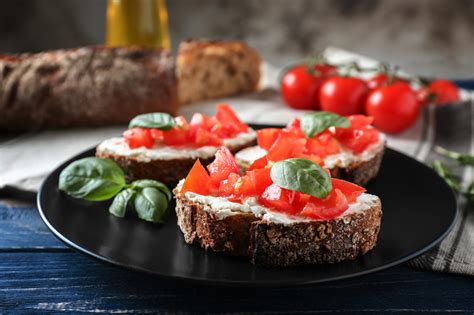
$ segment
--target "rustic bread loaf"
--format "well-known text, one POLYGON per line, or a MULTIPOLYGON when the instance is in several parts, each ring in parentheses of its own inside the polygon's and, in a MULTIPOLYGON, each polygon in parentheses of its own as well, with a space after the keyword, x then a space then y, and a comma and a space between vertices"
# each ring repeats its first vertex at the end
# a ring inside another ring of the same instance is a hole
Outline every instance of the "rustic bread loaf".
POLYGON ((98 46, 73 49, 52 51, 35 54, 0 56, 0 129, 25 130, 48 128, 96 126, 127 123, 130 119, 139 114, 149 112, 165 112, 175 115, 178 109, 177 85, 174 59, 169 52, 160 49, 128 48, 113 48, 98 46))
POLYGON ((228 41, 194 40, 189 40, 181 43, 177 59, 177 71, 179 83, 178 91, 180 102, 185 104, 203 100, 227 96, 243 92, 255 91, 258 87, 260 76, 260 58, 256 51, 242 42, 228 41))
POLYGON ((178 225, 183 233, 185 242, 189 244, 197 243, 205 249, 232 255, 249 256, 251 262, 258 265, 275 266, 290 266, 323 263, 334 263, 346 260, 353 260, 375 247, 381 222, 382 210, 381 204, 378 198, 364 211, 350 212, 331 220, 317 220, 285 224, 277 223, 256 217, 253 213, 245 212, 237 212, 221 217, 214 211, 210 205, 190 200, 176 188, 174 191, 176 200, 176 211, 178 225))

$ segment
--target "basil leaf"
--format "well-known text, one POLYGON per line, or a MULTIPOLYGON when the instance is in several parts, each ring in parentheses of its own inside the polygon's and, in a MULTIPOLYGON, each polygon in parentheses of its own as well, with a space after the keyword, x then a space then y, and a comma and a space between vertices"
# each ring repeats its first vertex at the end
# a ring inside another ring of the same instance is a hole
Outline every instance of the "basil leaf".
POLYGON ((323 170, 320 166, 309 160, 300 158, 294 158, 276 162, 271 169, 271 177, 274 183, 279 186, 286 189, 301 192, 321 199, 326 197, 332 191, 332 185, 330 175, 323 170))
POLYGON ((115 196, 114 200, 109 208, 109 213, 110 213, 118 217, 123 218, 125 215, 127 207, 127 205, 135 193, 135 191, 131 189, 125 189, 115 196))
POLYGON ((167 196, 168 200, 172 200, 172 194, 168 187, 164 184, 158 181, 154 180, 147 179, 143 179, 141 180, 137 180, 131 183, 132 190, 133 189, 142 189, 147 187, 151 187, 155 188, 159 190, 167 196))
POLYGON ((467 154, 457 152, 448 150, 438 146, 437 148, 436 146, 436 152, 439 154, 448 158, 456 161, 460 163, 461 165, 474 166, 474 156, 467 154))
POLYGON ((176 123, 173 117, 166 113, 160 113, 152 113, 142 114, 135 117, 130 121, 129 125, 129 129, 136 127, 149 128, 153 128, 161 130, 168 130, 174 127, 176 123))
POLYGON ((138 217, 144 220, 154 222, 163 222, 163 218, 167 210, 168 202, 166 195, 159 190, 154 188, 147 187, 136 193, 134 200, 134 208, 137 213, 138 217))
POLYGON ((348 128, 350 124, 347 117, 343 117, 333 113, 321 111, 317 112, 308 113, 303 116, 301 120, 301 129, 306 137, 310 138, 332 126, 344 128, 348 128))
POLYGON ((100 201, 109 199, 116 195, 126 185, 124 173, 121 168, 114 162, 110 160, 93 157, 89 157, 74 162, 67 166, 61 173, 59 179, 59 189, 73 197, 93 201, 100 201))

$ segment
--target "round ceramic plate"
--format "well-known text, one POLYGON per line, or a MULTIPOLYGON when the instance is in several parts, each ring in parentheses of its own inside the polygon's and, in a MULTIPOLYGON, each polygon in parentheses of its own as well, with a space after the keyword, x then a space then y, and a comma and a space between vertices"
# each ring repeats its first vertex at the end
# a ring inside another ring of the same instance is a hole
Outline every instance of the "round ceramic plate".
POLYGON ((283 286, 312 284, 357 276, 387 268, 406 261, 430 249, 442 240, 453 226, 457 213, 456 200, 451 190, 439 176, 427 166, 405 155, 390 149, 386 150, 378 177, 367 185, 368 192, 379 196, 382 200, 383 218, 378 242, 376 248, 357 260, 339 263, 287 268, 270 268, 253 266, 247 258, 229 256, 222 254, 205 251, 196 245, 191 246, 186 244, 176 222, 173 203, 170 208, 164 224, 153 224, 142 221, 131 215, 121 219, 108 214, 107 210, 110 202, 87 202, 71 198, 58 190, 58 178, 61 171, 70 163, 81 158, 95 155, 95 149, 90 149, 68 161, 52 172, 45 181, 38 195, 38 208, 45 223, 57 237, 75 249, 99 259, 116 265, 158 276, 180 280, 194 281, 215 285, 267 286, 283 286))

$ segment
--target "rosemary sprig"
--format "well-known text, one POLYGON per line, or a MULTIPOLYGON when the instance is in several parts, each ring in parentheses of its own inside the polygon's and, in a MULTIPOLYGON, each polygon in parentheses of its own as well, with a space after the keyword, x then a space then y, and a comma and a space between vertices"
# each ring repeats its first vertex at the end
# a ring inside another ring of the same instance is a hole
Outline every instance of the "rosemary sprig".
POLYGON ((435 149, 437 153, 445 157, 456 161, 460 163, 461 165, 474 166, 474 156, 467 154, 457 152, 448 150, 438 146, 435 149))
POLYGON ((453 190, 457 192, 461 192, 461 185, 459 179, 443 164, 439 161, 435 160, 432 165, 433 169, 437 172, 439 176, 443 178, 446 182, 453 190))

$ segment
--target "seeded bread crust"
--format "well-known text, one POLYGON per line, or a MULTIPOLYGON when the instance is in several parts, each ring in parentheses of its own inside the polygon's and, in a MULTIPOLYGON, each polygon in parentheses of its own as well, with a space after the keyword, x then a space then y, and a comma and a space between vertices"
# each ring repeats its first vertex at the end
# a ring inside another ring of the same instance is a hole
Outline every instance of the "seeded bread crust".
MULTIPOLYGON (((383 157, 385 146, 381 151, 376 154, 372 159, 365 161, 354 162, 347 167, 336 167, 329 169, 332 177, 342 179, 356 184, 361 186, 366 184, 372 179, 376 177, 379 171, 383 157)), ((247 169, 250 165, 249 161, 247 161, 240 159, 236 156, 235 158, 240 170, 243 171, 247 169)))
POLYGON ((191 244, 196 243, 205 249, 232 255, 249 256, 251 262, 257 265, 274 266, 291 266, 324 263, 333 263, 345 260, 352 260, 374 248, 376 244, 382 216, 380 201, 369 209, 365 211, 348 214, 332 220, 295 223, 289 225, 275 224, 256 217, 249 213, 239 212, 221 219, 207 205, 190 201, 175 188, 176 210, 178 225, 183 233, 186 243, 191 244))
POLYGON ((139 114, 150 112, 165 112, 175 115, 178 109, 177 81, 175 71, 175 62, 173 56, 166 50, 146 48, 93 46, 80 48, 50 51, 33 54, 9 55, 0 55, 0 129, 15 130, 32 130, 50 128, 63 128, 107 125, 128 123, 129 120, 139 114))
MULTIPOLYGON (((183 178, 185 178, 197 159, 191 158, 167 160, 152 160, 148 162, 141 161, 134 157, 112 154, 102 151, 97 146, 96 151, 96 156, 100 158, 110 159, 116 162, 123 170, 126 176, 126 180, 129 182, 139 179, 153 179, 163 182, 165 185, 173 187, 183 178)), ((242 145, 229 150, 234 153, 254 144, 254 139, 242 145)), ((204 159, 200 159, 201 163, 205 166, 211 163, 215 157, 214 156, 204 159)))
POLYGON ((216 216, 208 206, 190 201, 182 195, 176 194, 176 211, 178 225, 183 233, 186 243, 190 244, 197 243, 206 250, 212 250, 216 252, 221 252, 232 255, 244 256, 248 253, 250 235, 249 233, 251 225, 257 219, 252 213, 238 213, 221 219, 216 216))
POLYGON ((261 60, 257 52, 242 42, 232 41, 202 40, 191 39, 186 41, 181 42, 177 58, 178 92, 181 104, 186 104, 198 101, 232 95, 237 93, 255 91, 258 87, 260 76, 260 66, 261 60))
POLYGON ((374 248, 376 244, 382 216, 381 203, 379 202, 366 211, 358 212, 328 221, 317 221, 291 224, 286 226, 272 223, 262 220, 253 222, 251 226, 249 252, 252 263, 259 265, 274 266, 291 266, 322 263, 335 263, 346 260, 353 260, 374 248))

